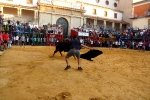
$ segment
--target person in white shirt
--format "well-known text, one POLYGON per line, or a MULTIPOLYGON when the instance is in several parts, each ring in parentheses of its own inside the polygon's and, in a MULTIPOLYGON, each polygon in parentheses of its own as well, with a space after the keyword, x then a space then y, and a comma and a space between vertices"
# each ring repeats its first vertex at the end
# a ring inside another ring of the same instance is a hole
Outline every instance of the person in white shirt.
POLYGON ((19 37, 20 36, 16 35, 15 40, 15 44, 18 45, 19 45, 19 37))
POLYGON ((29 45, 29 37, 27 36, 26 40, 26 44, 29 45))
POLYGON ((84 44, 84 41, 81 37, 80 39, 80 43, 83 44, 84 44))
POLYGON ((30 29, 34 28, 34 25, 33 24, 29 24, 30 28, 30 29))
POLYGON ((118 48, 118 41, 115 42, 115 47, 118 48))
POLYGON ((133 41, 132 41, 132 48, 133 50, 135 46, 135 42, 133 41))
POLYGON ((121 44, 120 40, 119 39, 118 46, 120 49, 121 44))
POLYGON ((94 42, 91 38, 90 43, 92 48, 94 46, 94 42))
POLYGON ((142 48, 143 42, 141 40, 138 44, 138 49, 139 51, 143 49, 142 48))
POLYGON ((21 38, 22 46, 25 47, 25 43, 26 39, 24 35, 22 35, 21 38))
POLYGON ((140 33, 141 37, 143 35, 143 31, 141 31, 140 33))

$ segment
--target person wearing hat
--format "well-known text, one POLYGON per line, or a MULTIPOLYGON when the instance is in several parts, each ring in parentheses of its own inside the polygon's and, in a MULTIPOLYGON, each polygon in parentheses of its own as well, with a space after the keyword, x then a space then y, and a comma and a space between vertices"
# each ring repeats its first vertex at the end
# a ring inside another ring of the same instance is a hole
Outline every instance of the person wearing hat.
POLYGON ((66 55, 65 59, 67 66, 65 69, 66 70, 70 69, 71 67, 69 63, 69 57, 73 56, 74 54, 77 58, 78 66, 78 70, 83 70, 80 64, 80 50, 81 46, 82 46, 88 49, 93 49, 91 48, 80 43, 80 42, 77 38, 77 36, 73 36, 73 38, 70 42, 71 49, 70 49, 66 55))

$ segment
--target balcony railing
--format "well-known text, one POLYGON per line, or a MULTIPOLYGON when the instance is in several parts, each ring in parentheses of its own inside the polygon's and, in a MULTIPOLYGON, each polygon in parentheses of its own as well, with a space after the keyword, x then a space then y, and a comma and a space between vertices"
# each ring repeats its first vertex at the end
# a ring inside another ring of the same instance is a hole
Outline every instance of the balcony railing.
POLYGON ((144 13, 145 17, 149 17, 150 15, 150 11, 148 11, 144 13))
POLYGON ((134 19, 144 17, 150 17, 150 11, 146 11, 146 13, 145 11, 143 16, 138 16, 137 14, 131 15, 129 15, 130 20, 131 19, 134 19))
POLYGON ((130 19, 138 18, 138 15, 136 14, 132 15, 134 14, 130 15, 129 16, 130 19))

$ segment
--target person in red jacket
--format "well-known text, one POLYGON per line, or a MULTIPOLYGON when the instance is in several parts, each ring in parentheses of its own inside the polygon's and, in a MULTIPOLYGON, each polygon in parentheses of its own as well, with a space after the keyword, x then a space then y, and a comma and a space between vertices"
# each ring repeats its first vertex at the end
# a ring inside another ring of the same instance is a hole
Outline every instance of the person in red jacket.
POLYGON ((142 48, 144 52, 146 48, 146 41, 144 41, 142 45, 142 48))
POLYGON ((1 31, 0 34, 0 51, 3 51, 3 35, 1 31))
POLYGON ((4 43, 4 49, 7 49, 7 45, 9 38, 9 34, 7 33, 5 33, 3 37, 4 43))

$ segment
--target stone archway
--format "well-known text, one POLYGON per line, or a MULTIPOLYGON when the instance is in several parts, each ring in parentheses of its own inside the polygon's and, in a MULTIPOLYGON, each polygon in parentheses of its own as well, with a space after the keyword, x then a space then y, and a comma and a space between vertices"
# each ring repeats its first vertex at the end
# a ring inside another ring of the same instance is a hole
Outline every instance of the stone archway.
POLYGON ((57 18, 56 24, 62 25, 63 31, 63 36, 64 38, 68 37, 68 22, 65 18, 61 17, 58 19, 57 18))

